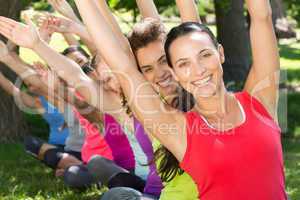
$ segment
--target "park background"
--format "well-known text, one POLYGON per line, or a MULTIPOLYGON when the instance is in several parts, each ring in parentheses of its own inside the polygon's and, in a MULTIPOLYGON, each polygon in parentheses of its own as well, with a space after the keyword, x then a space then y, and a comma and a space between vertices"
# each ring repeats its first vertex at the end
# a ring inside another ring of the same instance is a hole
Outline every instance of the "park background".
MULTIPOLYGON (((48 169, 25 153, 22 144, 22 137, 27 134, 32 134, 47 139, 48 127, 40 116, 21 113, 16 106, 13 99, 0 89, 0 200, 65 200, 73 200, 80 199, 85 200, 98 199, 102 191, 95 187, 83 192, 73 191, 64 186, 61 180, 54 178, 52 170, 48 169)), ((292 200, 300 200, 300 4, 299 0, 271 0, 274 25, 278 38, 282 75, 280 85, 280 107, 279 114, 280 124, 283 131, 282 141, 284 152, 287 191, 292 200)), ((199 14, 203 22, 207 23, 217 35, 219 41, 224 45, 226 56, 226 62, 224 66, 224 77, 230 91, 241 89, 251 63, 251 54, 249 46, 249 40, 247 14, 242 0, 199 0, 199 14)), ((44 0, 0 0, 0 15, 7 16, 18 20, 26 11, 33 16, 37 12, 53 12, 53 8, 44 0)), ((108 0, 110 5, 124 32, 127 33, 135 22, 141 20, 134 0, 108 0)), ((180 22, 174 0, 154 0, 165 23, 169 29, 180 22)), ((61 51, 68 46, 61 35, 55 34, 50 45, 58 51, 61 51)), ((41 59, 30 50, 20 48, 19 52, 22 58, 29 63, 41 59)), ((4 66, 0 66, 0 70, 14 81, 15 75, 4 66)), ((74 2, 68 1, 75 7, 74 2)))

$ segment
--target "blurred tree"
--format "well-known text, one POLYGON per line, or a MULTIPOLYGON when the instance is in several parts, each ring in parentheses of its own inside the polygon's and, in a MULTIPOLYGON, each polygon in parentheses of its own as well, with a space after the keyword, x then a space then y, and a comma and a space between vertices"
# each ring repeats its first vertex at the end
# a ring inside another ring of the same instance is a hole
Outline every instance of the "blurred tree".
POLYGON ((282 0, 271 0, 272 12, 272 17, 276 34, 278 38, 289 38, 296 37, 296 33, 291 26, 286 16, 286 13, 282 0))
POLYGON ((51 8, 47 1, 48 0, 21 0, 22 6, 24 8, 28 6, 32 6, 35 10, 50 10, 51 8))
MULTIPOLYGON (((22 136, 26 133, 27 127, 23 113, 18 109, 12 97, 8 95, 0 88, 0 99, 1 97, 0 106, 1 113, 0 118, 0 141, 7 141, 18 138, 18 137, 22 136)), ((12 18, 17 19, 19 18, 22 7, 20 0, 0 0, 0 15, 12 18)), ((11 80, 15 80, 16 76, 10 70, 1 63, 0 70, 11 80)))
POLYGON ((245 16, 244 15, 244 0, 223 0, 225 1, 214 0, 215 4, 217 31, 218 41, 222 44, 224 48, 226 61, 223 65, 224 73, 224 79, 227 85, 231 89, 240 89, 242 86, 247 76, 249 68, 251 61, 250 44, 250 40, 245 16))
MULTIPOLYGON (((137 17, 139 13, 137 8, 136 1, 134 0, 108 0, 110 7, 116 10, 128 12, 129 11, 131 11, 133 15, 133 21, 135 22, 137 21, 137 17)), ((155 3, 158 9, 159 13, 161 13, 168 9, 169 8, 175 7, 175 0, 156 0, 155 3)), ((173 12, 172 12, 173 14, 175 13, 173 12)))
POLYGON ((213 0, 198 0, 198 7, 199 13, 201 20, 203 23, 207 23, 207 18, 206 18, 208 14, 210 14, 215 13, 213 0))
POLYGON ((299 0, 284 0, 284 6, 285 4, 287 8, 287 12, 288 16, 289 16, 293 18, 298 22, 298 26, 300 27, 300 5, 299 0))

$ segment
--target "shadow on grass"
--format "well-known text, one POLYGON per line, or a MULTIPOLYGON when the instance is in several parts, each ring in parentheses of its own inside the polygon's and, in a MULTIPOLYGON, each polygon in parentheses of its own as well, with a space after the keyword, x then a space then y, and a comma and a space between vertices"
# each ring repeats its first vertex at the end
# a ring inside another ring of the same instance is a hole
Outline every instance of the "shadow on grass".
POLYGON ((45 120, 43 119, 41 115, 37 115, 25 114, 24 115, 29 127, 29 131, 30 135, 33 135, 40 138, 47 140, 48 135, 49 131, 49 126, 45 120))
POLYGON ((0 144, 0 158, 1 162, 0 169, 0 199, 3 200, 37 199, 42 200, 71 200, 90 200, 99 199, 101 191, 96 188, 92 188, 87 191, 82 192, 71 190, 65 186, 61 180, 54 177, 53 171, 24 152, 22 145, 18 144, 0 144))

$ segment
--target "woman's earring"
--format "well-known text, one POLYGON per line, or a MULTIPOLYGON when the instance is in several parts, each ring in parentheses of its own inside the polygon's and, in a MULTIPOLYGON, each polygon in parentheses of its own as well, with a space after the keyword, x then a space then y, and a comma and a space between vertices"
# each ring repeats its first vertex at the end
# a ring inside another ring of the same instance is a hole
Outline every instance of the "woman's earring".
POLYGON ((164 104, 167 104, 167 101, 163 95, 159 92, 158 93, 158 94, 161 100, 164 104))

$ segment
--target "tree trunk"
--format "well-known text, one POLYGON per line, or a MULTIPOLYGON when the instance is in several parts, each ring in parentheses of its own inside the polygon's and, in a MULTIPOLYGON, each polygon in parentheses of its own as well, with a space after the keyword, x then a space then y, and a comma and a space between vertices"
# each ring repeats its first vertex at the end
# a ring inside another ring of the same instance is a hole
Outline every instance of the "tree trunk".
POLYGON ((236 89, 240 89, 243 85, 248 73, 251 60, 251 56, 249 34, 247 27, 246 19, 244 15, 244 11, 243 7, 244 3, 243 0, 225 0, 227 1, 214 0, 216 13, 217 33, 218 41, 223 45, 225 54, 225 63, 223 64, 224 74, 224 78, 227 88, 235 90, 236 89))
POLYGON ((291 25, 288 21, 286 17, 286 15, 282 0, 271 0, 272 12, 272 17, 275 30, 275 31, 277 38, 291 38, 296 37, 296 33, 293 29, 291 25))
MULTIPOLYGON (((23 113, 18 109, 14 101, 13 97, 9 96, 0 88, 0 109, 1 113, 0 118, 0 141, 5 142, 10 141, 16 139, 25 134, 27 127, 24 117, 23 113)), ((11 18, 18 19, 19 18, 21 9, 21 5, 20 0, 0 0, 0 16, 6 16, 11 18)), ((14 73, 12 72, 6 67, 1 63, 0 69, 6 77, 7 77, 11 80, 15 80, 16 77, 14 73)))

